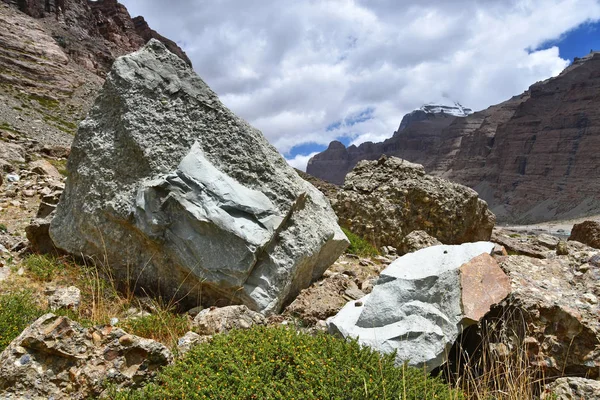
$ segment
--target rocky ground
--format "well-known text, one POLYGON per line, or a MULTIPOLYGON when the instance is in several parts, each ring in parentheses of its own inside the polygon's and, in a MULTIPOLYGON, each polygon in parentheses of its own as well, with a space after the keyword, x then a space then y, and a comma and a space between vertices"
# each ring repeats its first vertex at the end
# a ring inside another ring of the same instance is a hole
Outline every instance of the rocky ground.
MULTIPOLYGON (((352 249, 309 272, 310 262, 303 263, 293 274, 295 288, 285 287, 285 295, 268 317, 240 304, 246 297, 203 308, 131 292, 131 281, 119 282, 106 263, 62 255, 48 241, 48 221, 59 200, 68 175, 66 166, 76 125, 89 110, 113 56, 138 47, 141 36, 156 35, 142 20, 131 20, 125 9, 107 1, 92 8, 86 1, 56 20, 52 14, 36 19, 0 2, 0 204, 0 296, 26 292, 32 294, 36 310, 46 314, 16 336, 0 356, 0 397, 17 399, 32 395, 59 398, 84 398, 101 394, 105 388, 98 382, 107 381, 121 388, 144 384, 158 369, 199 343, 210 342, 212 335, 257 325, 287 325, 308 333, 331 330, 331 320, 344 308, 355 311, 366 306, 368 298, 377 298, 385 285, 404 285, 396 268, 422 249, 443 252, 435 257, 420 257, 407 267, 414 273, 429 272, 419 279, 419 290, 406 290, 408 301, 393 307, 365 317, 369 324, 398 327, 398 311, 408 304, 409 314, 436 321, 429 330, 409 322, 405 335, 435 337, 439 325, 449 333, 443 347, 473 342, 493 356, 495 365, 507 368, 514 356, 526 361, 525 375, 546 377, 560 398, 597 398, 600 366, 600 250, 582 236, 579 241, 567 240, 576 221, 562 221, 526 226, 493 226, 493 216, 472 190, 424 174, 421 168, 394 158, 362 164, 345 188, 310 180, 329 198, 342 222, 361 233, 378 234, 379 252, 367 243, 353 243, 352 249), (459 284, 444 288, 449 269, 444 257, 467 247, 431 247, 490 239, 483 256, 460 258, 449 274, 459 284), (79 19, 93 25, 91 31, 65 22, 79 19), (497 282, 505 282, 501 296, 487 289, 497 282), (494 271, 483 276, 477 271, 494 271)), ((271 188, 266 191, 285 212, 274 234, 290 228, 284 236, 290 246, 269 255, 276 260, 293 256, 304 261, 307 246, 321 258, 318 247, 332 239, 334 229, 317 238, 319 224, 302 228, 298 213, 316 209, 324 215, 334 217, 327 201, 283 164, 275 173, 265 159, 275 165, 282 163, 250 127, 222 108, 223 127, 248 132, 255 142, 235 145, 266 149, 260 160, 245 159, 243 169, 233 162, 240 159, 215 139, 211 161, 242 183, 271 188)), ((151 113, 162 117, 184 97, 169 86, 160 100, 132 96, 132 103, 157 106, 165 112, 151 113)), ((235 203, 225 189, 211 206, 222 214, 236 206, 245 213, 257 204, 235 203)), ((103 255, 117 259, 124 251, 117 239, 103 255)), ((117 162, 102 161, 95 170, 109 173, 117 162)), ((202 110, 219 108, 218 99, 205 89, 211 103, 202 110)), ((95 118, 102 123, 103 111, 113 106, 99 103, 95 118)), ((80 241, 83 235, 74 228, 67 240, 80 241)), ((94 178, 109 186, 116 180, 104 175, 94 178)), ((140 128, 149 123, 146 115, 138 115, 140 128)), ((180 155, 199 155, 182 145, 180 155)), ((170 64, 183 68, 181 60, 168 57, 170 64)), ((445 352, 436 352, 432 358, 444 362, 445 352)), ((255 212, 267 227, 263 208, 255 212)), ((79 146, 79 161, 89 154, 79 146)), ((550 389, 534 396, 550 398, 550 389)), ((178 168, 179 158, 174 156, 172 169, 178 168)), ((162 157, 143 159, 149 165, 162 157)), ((505 381, 505 375, 496 375, 497 381, 505 381)), ((233 185, 234 192, 248 189, 233 185)), ((231 178, 221 173, 217 181, 231 178)), ((98 211, 98 221, 108 214, 98 211)))

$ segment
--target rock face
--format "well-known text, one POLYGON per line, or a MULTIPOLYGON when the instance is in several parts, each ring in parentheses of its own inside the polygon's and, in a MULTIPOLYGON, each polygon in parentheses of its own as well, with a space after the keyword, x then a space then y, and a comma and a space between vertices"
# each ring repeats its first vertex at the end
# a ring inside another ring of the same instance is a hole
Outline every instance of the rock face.
POLYGON ((316 155, 308 162, 307 173, 340 185, 344 176, 359 160, 374 160, 384 154, 423 164, 428 173, 455 181, 475 189, 501 221, 511 221, 523 223, 570 218, 600 213, 600 184, 596 172, 600 166, 600 158, 594 150, 600 144, 600 115, 597 111, 599 99, 595 94, 600 86, 600 52, 596 52, 576 61, 558 76, 532 85, 529 90, 502 103, 463 118, 453 117, 445 123, 435 124, 418 119, 405 124, 405 128, 383 143, 366 143, 358 147, 351 146, 347 149, 338 142, 322 153, 316 155))
POLYGON ((422 230, 446 244, 456 244, 490 239, 495 220, 494 215, 489 211, 485 202, 479 199, 475 190, 439 178, 426 175, 422 166, 393 157, 383 157, 377 161, 361 161, 347 177, 343 190, 339 191, 334 207, 342 225, 346 226, 355 233, 369 240, 377 246, 391 246, 402 249, 404 237, 415 230, 422 230))
POLYGON ((581 399, 590 400, 600 400, 600 381, 593 380, 575 377, 566 377, 564 378, 560 378, 549 385, 547 395, 542 396, 542 400, 577 400, 581 399))
POLYGON ((114 59, 119 56, 136 50, 143 46, 147 41, 153 38, 163 42, 171 51, 179 56, 187 63, 191 65, 189 58, 177 44, 154 31, 149 27, 143 17, 132 19, 126 7, 115 0, 100 0, 96 1, 78 0, 28 0, 20 1, 2 0, 6 3, 13 5, 25 14, 37 19, 43 19, 49 16, 56 17, 51 19, 47 19, 44 23, 51 26, 56 40, 76 62, 101 75, 108 72, 114 59))
POLYGON ((423 366, 430 370, 444 363, 448 351, 464 328, 476 322, 495 304, 501 301, 508 295, 510 289, 509 280, 490 255, 495 245, 489 242, 479 242, 453 246, 434 246, 401 257, 382 272, 371 293, 357 302, 351 301, 334 317, 327 321, 330 332, 357 338, 359 342, 386 354, 397 350, 396 360, 399 365, 405 362, 415 366, 423 366))
POLYGON ((137 286, 164 296, 186 297, 184 302, 223 305, 242 303, 254 310, 266 313, 279 311, 283 303, 320 276, 349 244, 336 222, 336 217, 324 196, 310 184, 302 180, 260 133, 223 106, 216 96, 188 65, 168 51, 160 42, 153 40, 141 50, 117 60, 87 119, 82 122, 75 138, 67 167, 69 178, 50 228, 50 235, 57 246, 71 253, 107 258, 117 277, 126 280, 128 276, 139 276, 137 286))
POLYGON ((575 242, 569 242, 570 256, 562 256, 551 259, 536 259, 524 256, 506 256, 498 263, 511 279, 511 294, 503 304, 505 315, 512 316, 518 329, 508 328, 511 332, 520 332, 521 336, 512 341, 526 348, 530 363, 541 368, 547 378, 565 376, 586 376, 597 380, 600 369, 600 303, 600 268, 594 264, 593 256, 597 253, 590 248, 575 242))
POLYGON ((600 249, 600 223, 595 221, 585 221, 579 224, 576 224, 573 226, 569 240, 574 240, 595 248, 600 249))
POLYGON ((327 150, 312 157, 309 161, 307 167, 307 173, 328 182, 343 186, 345 177, 361 160, 378 160, 382 155, 395 156, 425 165, 433 163, 434 154, 431 149, 438 146, 442 130, 461 117, 448 113, 440 112, 436 110, 421 109, 406 115, 403 119, 398 129, 391 138, 381 143, 366 142, 358 146, 352 145, 347 148, 339 141, 332 141, 327 150))
POLYGON ((134 387, 142 384, 152 378, 158 369, 171 362, 172 356, 166 347, 154 341, 127 334, 120 329, 115 329, 111 327, 86 329, 65 317, 46 314, 33 323, 0 354, 0 397, 4 399, 79 399, 96 398, 110 384, 120 387, 134 387))

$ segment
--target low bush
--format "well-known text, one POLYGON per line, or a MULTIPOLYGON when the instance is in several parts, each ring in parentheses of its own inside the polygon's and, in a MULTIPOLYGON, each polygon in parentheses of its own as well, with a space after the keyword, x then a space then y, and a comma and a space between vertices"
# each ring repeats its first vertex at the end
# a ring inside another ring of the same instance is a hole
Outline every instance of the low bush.
POLYGON ((111 394, 111 398, 132 400, 139 399, 347 399, 461 399, 461 395, 436 378, 432 378, 421 370, 409 367, 395 368, 393 355, 383 356, 352 341, 347 341, 322 333, 313 336, 282 327, 278 328, 255 327, 249 330, 233 331, 226 335, 216 335, 212 342, 196 346, 180 360, 163 370, 156 381, 140 389, 111 394))
POLYGON ((29 325, 39 317, 45 313, 36 303, 31 291, 20 291, 15 293, 5 293, 0 295, 0 352, 4 350, 10 343, 14 339, 29 325))
POLYGON ((345 228, 341 228, 346 235, 350 241, 350 245, 346 251, 352 254, 363 257, 373 257, 378 255, 379 253, 376 247, 375 247, 370 243, 366 240, 345 228))

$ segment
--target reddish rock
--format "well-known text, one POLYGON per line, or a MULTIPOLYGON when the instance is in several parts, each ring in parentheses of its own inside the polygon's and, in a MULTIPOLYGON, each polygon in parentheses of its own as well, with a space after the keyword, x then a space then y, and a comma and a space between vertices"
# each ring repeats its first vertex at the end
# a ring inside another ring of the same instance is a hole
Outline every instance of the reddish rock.
POLYGON ((30 168, 32 172, 38 175, 45 176, 53 178, 60 180, 62 176, 58 170, 51 164, 47 160, 40 159, 30 163, 30 168))
POLYGON ((595 221, 584 221, 584 222, 577 224, 573 226, 569 240, 572 240, 580 242, 592 247, 600 249, 600 223, 595 221))
POLYGON ((460 276, 462 292, 462 301, 464 317, 476 322, 481 320, 490 310, 491 306, 495 305, 505 299, 511 291, 511 287, 509 278, 502 270, 494 258, 486 252, 464 264, 460 268, 460 276))
POLYGON ((183 60, 190 66, 192 66, 191 60, 187 56, 183 50, 173 41, 161 35, 157 32, 150 28, 148 24, 142 16, 138 16, 132 19, 135 29, 135 30, 142 39, 147 42, 151 39, 156 39, 163 43, 167 48, 168 50, 177 55, 183 60))

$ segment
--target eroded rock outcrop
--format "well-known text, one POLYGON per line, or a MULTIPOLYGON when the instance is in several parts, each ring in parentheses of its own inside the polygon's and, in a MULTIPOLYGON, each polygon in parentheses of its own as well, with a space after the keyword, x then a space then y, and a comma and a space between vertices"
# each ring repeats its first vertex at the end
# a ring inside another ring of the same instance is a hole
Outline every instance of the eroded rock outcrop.
POLYGON ((65 399, 85 399, 99 396, 110 384, 119 387, 135 387, 151 379, 159 368, 172 362, 172 355, 165 346, 154 341, 127 334, 123 331, 109 326, 102 328, 91 328, 87 329, 65 317, 46 314, 37 320, 17 337, 0 355, 0 397, 4 399, 51 398, 58 400, 65 399))
POLYGON ((356 338, 361 343, 384 353, 396 352, 396 363, 425 367, 430 370, 444 363, 449 350, 464 328, 479 321, 493 305, 500 302, 509 294, 510 286, 508 278, 490 255, 495 245, 489 241, 452 246, 434 246, 401 257, 382 272, 371 293, 357 301, 351 301, 334 317, 327 321, 330 332, 356 338))
POLYGON ((504 315, 503 319, 515 325, 508 327, 507 332, 519 332, 519 337, 511 338, 512 342, 525 347, 530 363, 542 369, 547 378, 565 376, 585 376, 598 379, 600 367, 600 303, 600 269, 594 262, 595 250, 582 245, 574 246, 575 242, 569 242, 571 249, 569 256, 562 256, 551 259, 536 259, 524 256, 507 256, 498 262, 511 279, 511 295, 503 302, 504 315))
POLYGON ((485 202, 479 199, 475 190, 435 177, 426 175, 423 167, 397 158, 384 156, 379 161, 361 161, 347 177, 343 190, 339 191, 334 207, 341 224, 378 246, 391 246, 402 249, 404 237, 415 230, 421 230, 446 244, 457 244, 485 240, 489 240, 495 221, 494 215, 489 211, 485 202))
POLYGON ((569 240, 574 240, 595 248, 600 249, 600 223, 596 221, 584 221, 584 222, 577 224, 573 226, 569 240))
POLYGON ((141 50, 117 60, 88 118, 82 122, 73 144, 68 166, 69 179, 50 228, 50 235, 57 246, 71 253, 106 258, 118 279, 137 276, 137 287, 168 297, 184 298, 184 302, 211 305, 246 304, 250 309, 267 313, 278 311, 284 303, 322 274, 341 253, 348 243, 327 200, 318 190, 300 178, 260 133, 229 111, 191 68, 157 41, 153 40, 141 50))

